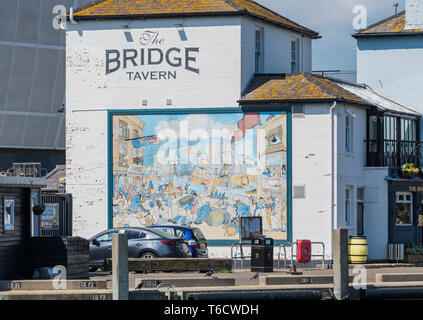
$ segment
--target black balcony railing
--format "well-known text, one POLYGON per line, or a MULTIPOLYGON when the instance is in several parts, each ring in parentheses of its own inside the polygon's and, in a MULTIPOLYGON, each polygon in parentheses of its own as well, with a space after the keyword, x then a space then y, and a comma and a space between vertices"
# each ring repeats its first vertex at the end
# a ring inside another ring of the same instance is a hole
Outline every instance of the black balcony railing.
POLYGON ((416 167, 420 167, 422 156, 421 149, 423 142, 421 141, 389 140, 384 140, 380 141, 374 140, 366 140, 367 166, 371 167, 375 167, 379 166, 384 167, 392 167, 399 168, 406 163, 413 163, 416 167))

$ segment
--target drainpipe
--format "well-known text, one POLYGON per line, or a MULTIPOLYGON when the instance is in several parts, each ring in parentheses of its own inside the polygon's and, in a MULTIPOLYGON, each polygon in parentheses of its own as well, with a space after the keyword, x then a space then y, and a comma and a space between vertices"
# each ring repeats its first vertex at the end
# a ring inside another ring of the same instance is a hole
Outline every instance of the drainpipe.
POLYGON ((334 102, 330 109, 331 127, 331 233, 330 231, 331 247, 332 245, 332 240, 333 242, 332 236, 335 224, 335 209, 334 205, 335 199, 335 190, 334 186, 335 182, 335 134, 334 129, 335 131, 334 124, 334 109, 335 109, 337 105, 337 101, 334 101, 334 102))

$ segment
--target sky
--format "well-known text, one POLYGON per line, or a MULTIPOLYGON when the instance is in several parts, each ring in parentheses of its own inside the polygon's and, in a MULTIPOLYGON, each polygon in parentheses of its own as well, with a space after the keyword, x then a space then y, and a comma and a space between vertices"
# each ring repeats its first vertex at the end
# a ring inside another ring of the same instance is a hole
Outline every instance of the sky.
POLYGON ((302 25, 320 33, 323 39, 313 40, 313 70, 356 70, 356 40, 351 36, 354 32, 353 21, 356 15, 353 12, 353 8, 358 5, 365 6, 367 11, 367 26, 393 15, 393 2, 399 2, 398 12, 403 11, 405 6, 405 0, 305 0, 255 0, 255 1, 284 16, 302 25))

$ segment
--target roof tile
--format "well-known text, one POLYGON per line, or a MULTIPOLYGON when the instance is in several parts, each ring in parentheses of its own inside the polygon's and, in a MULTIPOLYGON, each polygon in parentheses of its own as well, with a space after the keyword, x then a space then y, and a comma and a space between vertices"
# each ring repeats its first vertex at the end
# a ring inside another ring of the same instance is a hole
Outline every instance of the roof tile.
POLYGON ((417 117, 422 116, 419 112, 393 101, 378 94, 365 84, 354 84, 339 80, 327 78, 309 73, 302 73, 300 74, 276 75, 256 75, 251 82, 246 94, 239 101, 241 105, 259 103, 296 103, 336 101, 346 102, 367 107, 374 107, 382 111, 391 111, 397 113, 405 114, 417 117))
POLYGON ((354 103, 363 104, 367 103, 355 95, 339 86, 330 80, 325 78, 308 73, 302 73, 300 74, 291 74, 284 76, 275 77, 274 75, 257 75, 252 82, 246 94, 241 98, 240 102, 247 102, 271 100, 272 101, 304 101, 311 100, 316 101, 320 100, 324 101, 329 100, 346 100, 354 103))
POLYGON ((246 14, 270 22, 299 33, 305 34, 313 38, 320 38, 319 34, 288 19, 250 0, 102 0, 90 5, 76 10, 74 14, 74 19, 107 18, 117 17, 122 18, 126 16, 141 16, 170 15, 185 14, 189 15, 212 14, 246 14))
POLYGON ((356 37, 360 37, 372 35, 398 35, 403 34, 407 35, 417 33, 422 33, 423 30, 419 29, 405 29, 406 23, 405 15, 405 11, 404 11, 385 19, 374 24, 365 29, 358 31, 355 35, 356 37))

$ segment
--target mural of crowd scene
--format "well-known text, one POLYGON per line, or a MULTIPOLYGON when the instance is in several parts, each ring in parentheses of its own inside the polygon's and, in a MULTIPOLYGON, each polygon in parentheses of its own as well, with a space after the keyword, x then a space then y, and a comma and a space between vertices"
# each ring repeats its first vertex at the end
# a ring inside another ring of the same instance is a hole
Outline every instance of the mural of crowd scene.
POLYGON ((241 217, 262 216, 264 234, 283 241, 287 236, 287 161, 286 138, 286 114, 279 112, 256 113, 137 115, 113 115, 113 227, 134 226, 169 225, 173 224, 199 227, 209 240, 239 239, 239 223, 241 217))

